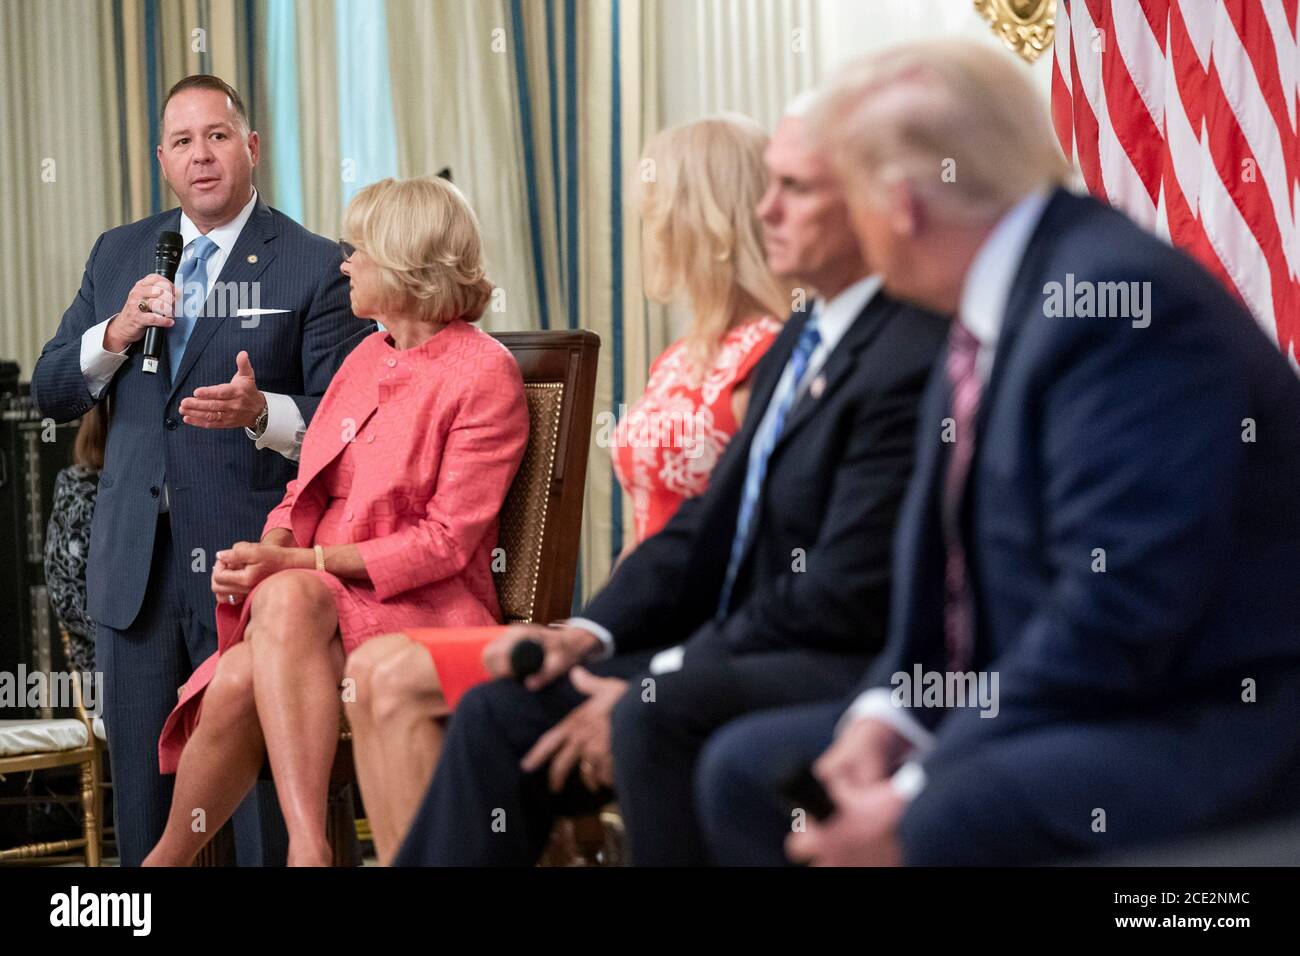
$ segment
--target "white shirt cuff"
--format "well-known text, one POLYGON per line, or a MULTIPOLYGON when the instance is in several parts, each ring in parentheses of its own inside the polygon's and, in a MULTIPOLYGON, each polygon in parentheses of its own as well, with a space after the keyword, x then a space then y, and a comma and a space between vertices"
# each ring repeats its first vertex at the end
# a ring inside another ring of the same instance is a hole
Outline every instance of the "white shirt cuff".
POLYGON ((562 622, 564 625, 584 629, 596 636, 602 645, 602 650, 593 653, 590 657, 591 660, 604 660, 613 656, 615 652, 614 639, 612 633, 600 624, 585 618, 573 617, 562 622))
POLYGON ((890 783, 891 787, 898 796, 905 801, 910 802, 925 788, 927 781, 927 776, 920 762, 915 760, 909 760, 898 769, 891 778, 890 783))
POLYGON ((299 461, 303 438, 306 428, 304 419, 296 403, 289 396, 271 392, 262 392, 267 404, 268 414, 266 428, 261 437, 255 440, 255 444, 258 449, 272 449, 292 461, 299 461))
POLYGON ((891 699, 891 691, 883 687, 875 687, 861 694, 850 706, 836 727, 837 735, 847 725, 859 719, 869 718, 878 720, 889 725, 914 747, 922 755, 933 748, 934 736, 903 708, 896 706, 891 699))
POLYGON ((674 673, 682 669, 684 658, 684 645, 677 645, 659 652, 652 657, 648 665, 649 674, 656 675, 674 673))
POLYGON ((117 371, 128 359, 127 351, 116 353, 105 350, 104 343, 105 330, 111 318, 89 328, 82 336, 80 351, 80 366, 88 391, 94 399, 98 400, 112 380, 117 371))

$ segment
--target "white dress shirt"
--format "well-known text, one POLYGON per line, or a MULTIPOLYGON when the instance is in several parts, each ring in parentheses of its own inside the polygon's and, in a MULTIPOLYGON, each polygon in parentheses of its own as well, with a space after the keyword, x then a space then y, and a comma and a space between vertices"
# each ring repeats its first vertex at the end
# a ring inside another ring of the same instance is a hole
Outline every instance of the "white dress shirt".
MULTIPOLYGON (((984 385, 988 382, 1007 306, 1009 294, 1031 237, 1050 198, 1046 190, 1025 197, 1001 218, 979 249, 964 279, 959 308, 960 320, 980 343, 976 359, 976 371, 984 385)), ((925 787, 925 774, 919 761, 933 748, 933 735, 904 709, 893 706, 890 687, 875 687, 859 695, 839 722, 837 733, 856 719, 871 718, 888 724, 914 747, 912 758, 899 769, 891 780, 896 792, 908 801, 925 787)))
MULTIPOLYGON (((818 322, 820 342, 811 354, 796 397, 796 403, 806 392, 853 323, 881 287, 881 279, 875 275, 862 278, 827 303, 819 298, 813 301, 810 321, 818 322)), ((595 658, 604 659, 615 653, 614 637, 608 629, 589 619, 577 617, 567 620, 566 624, 589 631, 598 638, 603 646, 595 658)), ((670 673, 681 668, 684 655, 682 646, 678 645, 660 652, 651 659, 648 670, 653 674, 670 673)), ((769 403, 755 433, 755 440, 775 425, 776 406, 769 403)), ((772 394, 781 394, 788 385, 794 372, 788 362, 772 394)))
MULTIPOLYGON (((255 445, 260 449, 269 448, 294 461, 298 460, 305 428, 305 422, 295 402, 287 395, 263 391, 268 409, 267 428, 255 445)), ((80 366, 91 396, 99 399, 120 367, 128 358, 127 351, 116 353, 104 349, 104 335, 111 318, 89 328, 82 336, 80 353, 80 366)), ((208 232, 207 236, 218 248, 207 260, 206 276, 209 293, 218 280, 226 260, 236 243, 256 204, 258 193, 254 190, 253 196, 233 220, 208 232)), ((182 265, 193 256, 195 240, 203 233, 182 210, 179 230, 183 241, 182 265)), ((168 501, 164 498, 164 511, 168 501)))

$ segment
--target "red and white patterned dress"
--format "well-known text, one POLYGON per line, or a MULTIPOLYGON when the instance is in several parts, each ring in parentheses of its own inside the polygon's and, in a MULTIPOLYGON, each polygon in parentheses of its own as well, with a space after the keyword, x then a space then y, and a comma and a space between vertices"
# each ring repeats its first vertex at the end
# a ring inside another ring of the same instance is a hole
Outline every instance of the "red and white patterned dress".
POLYGON ((723 338, 708 369, 701 369, 682 339, 673 343, 652 364, 645 392, 618 424, 614 434, 613 464, 617 478, 631 499, 637 543, 661 530, 684 500, 704 493, 714 466, 739 426, 732 409, 732 394, 748 377, 782 329, 781 321, 763 316, 732 328, 723 338))

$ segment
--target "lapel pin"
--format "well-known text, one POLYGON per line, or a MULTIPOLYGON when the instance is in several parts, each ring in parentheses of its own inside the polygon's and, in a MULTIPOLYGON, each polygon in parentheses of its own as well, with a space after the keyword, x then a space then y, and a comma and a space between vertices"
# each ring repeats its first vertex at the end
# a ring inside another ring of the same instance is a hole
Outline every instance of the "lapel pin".
POLYGON ((809 389, 809 394, 814 400, 820 398, 824 391, 826 386, 826 381, 825 376, 819 374, 811 383, 809 389))
POLYGON ((250 264, 254 264, 258 261, 258 257, 254 254, 252 254, 247 257, 247 262, 250 264))

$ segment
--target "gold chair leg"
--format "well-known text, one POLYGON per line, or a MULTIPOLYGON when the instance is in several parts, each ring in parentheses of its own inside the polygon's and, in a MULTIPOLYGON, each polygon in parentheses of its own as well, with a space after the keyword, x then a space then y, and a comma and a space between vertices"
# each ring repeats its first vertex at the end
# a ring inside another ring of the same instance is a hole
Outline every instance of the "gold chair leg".
POLYGON ((100 755, 91 738, 93 752, 90 759, 82 765, 82 787, 83 827, 85 843, 85 862, 87 867, 99 867, 101 863, 101 849, 102 827, 97 805, 99 800, 100 755))

